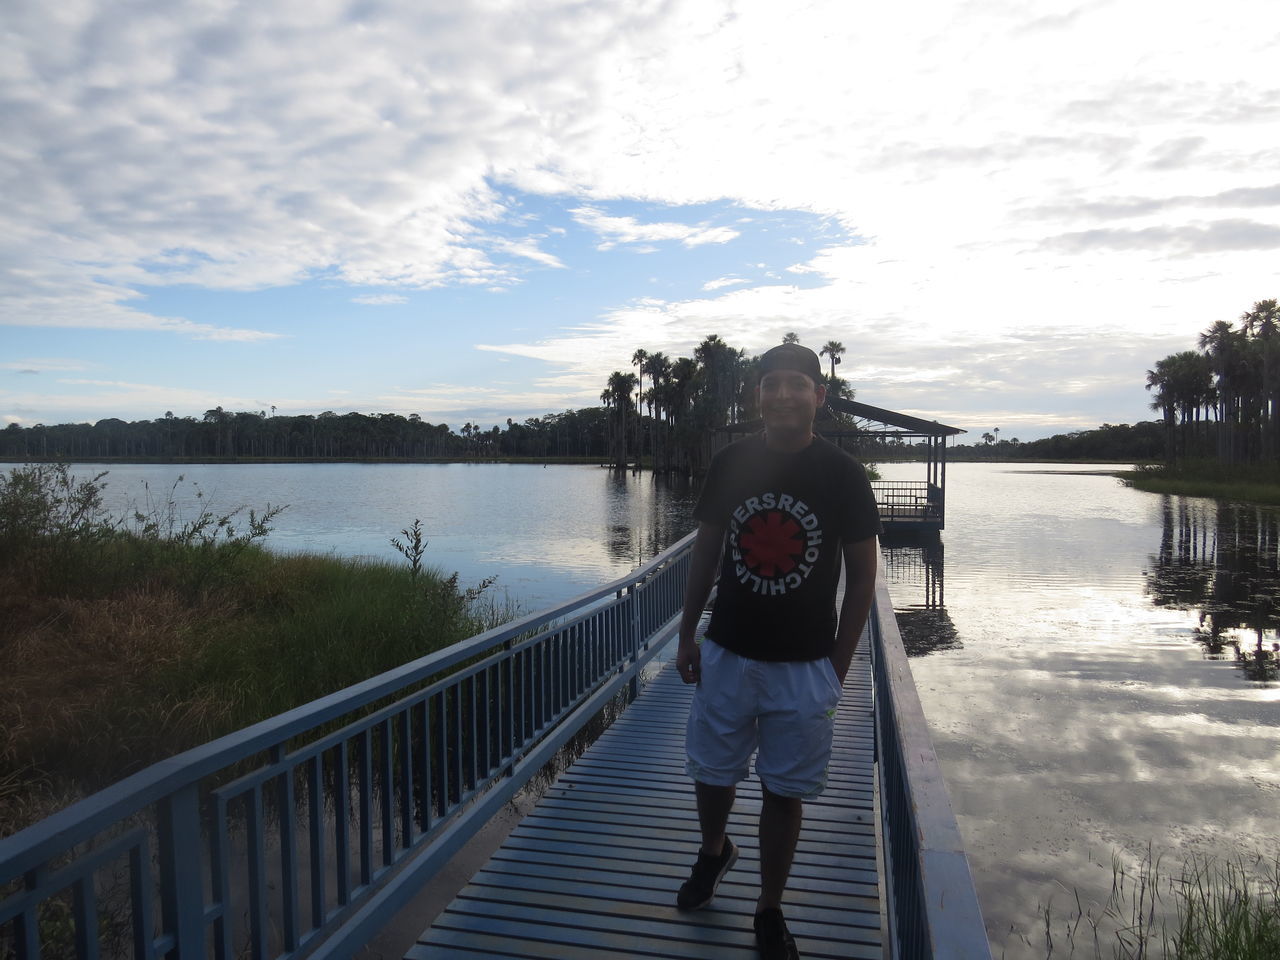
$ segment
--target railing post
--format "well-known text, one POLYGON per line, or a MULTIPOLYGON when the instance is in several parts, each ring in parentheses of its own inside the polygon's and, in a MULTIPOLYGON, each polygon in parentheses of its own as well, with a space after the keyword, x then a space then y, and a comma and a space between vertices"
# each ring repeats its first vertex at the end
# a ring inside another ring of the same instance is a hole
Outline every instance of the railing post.
MULTIPOLYGON (((630 652, 629 662, 635 663, 639 655, 640 626, 639 621, 639 605, 637 601, 636 585, 632 584, 627 587, 626 622, 627 648, 630 652)), ((627 693, 627 702, 633 702, 639 694, 639 678, 638 674, 632 677, 628 684, 627 693)))
POLYGON ((163 927, 173 938, 178 960, 202 960, 206 955, 204 931, 204 888, 201 872, 203 857, 198 785, 193 783, 181 788, 158 802, 158 832, 161 897, 163 927))

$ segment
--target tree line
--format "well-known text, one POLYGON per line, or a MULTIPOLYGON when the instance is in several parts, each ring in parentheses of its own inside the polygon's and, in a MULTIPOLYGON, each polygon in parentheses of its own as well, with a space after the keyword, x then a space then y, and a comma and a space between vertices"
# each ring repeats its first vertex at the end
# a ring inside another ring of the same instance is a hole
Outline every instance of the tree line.
POLYGON ((344 413, 326 411, 318 415, 268 415, 265 411, 229 412, 218 406, 199 417, 175 417, 171 411, 158 419, 127 422, 113 417, 90 423, 21 427, 13 423, 0 432, 0 455, 8 459, 242 459, 478 459, 502 457, 603 457, 606 451, 604 413, 599 407, 550 414, 487 429, 467 421, 457 432, 445 424, 431 424, 417 415, 344 413))
MULTIPOLYGON (((657 472, 701 473, 709 462, 714 434, 725 427, 759 419, 755 390, 759 377, 759 356, 734 347, 712 333, 695 346, 692 357, 669 358, 665 353, 636 348, 631 359, 634 371, 613 371, 600 397, 607 414, 607 437, 609 460, 620 470, 630 463, 648 459, 657 472)), ((854 390, 834 373, 846 348, 838 341, 829 341, 817 352, 828 361, 830 371, 826 381, 828 392, 853 399, 854 390)), ((791 331, 782 338, 783 343, 799 343, 799 336, 791 331)))
POLYGON ((1155 421, 1143 421, 1135 424, 1104 424, 1097 428, 1073 431, 1031 441, 999 438, 999 428, 981 434, 981 442, 955 445, 949 449, 948 459, 955 461, 1000 460, 1059 461, 1149 461, 1161 459, 1164 451, 1164 433, 1162 424, 1155 421))
MULTIPOLYGON (((644 458, 660 471, 699 473, 709 461, 713 433, 724 426, 757 418, 754 391, 759 359, 713 335, 705 337, 689 357, 668 358, 664 353, 637 349, 632 358, 634 371, 614 371, 601 394, 602 406, 565 411, 489 427, 467 422, 455 430, 445 423, 431 424, 417 414, 324 412, 317 415, 275 415, 275 411, 228 411, 216 406, 199 417, 179 417, 169 411, 157 419, 130 422, 111 417, 92 423, 22 426, 13 423, 0 432, 0 456, 9 459, 308 459, 408 459, 597 458, 623 468, 644 458)), ((831 367, 830 388, 852 397, 848 385, 834 375, 844 346, 831 340, 820 351, 831 367)))
POLYGON ((1198 350, 1185 350, 1160 359, 1147 373, 1146 388, 1152 392, 1151 408, 1161 413, 1165 432, 1165 459, 1170 463, 1197 458, 1215 458, 1225 464, 1274 463, 1280 455, 1280 307, 1275 299, 1257 301, 1238 318, 1238 328, 1230 321, 1218 320, 1198 336, 1198 350))

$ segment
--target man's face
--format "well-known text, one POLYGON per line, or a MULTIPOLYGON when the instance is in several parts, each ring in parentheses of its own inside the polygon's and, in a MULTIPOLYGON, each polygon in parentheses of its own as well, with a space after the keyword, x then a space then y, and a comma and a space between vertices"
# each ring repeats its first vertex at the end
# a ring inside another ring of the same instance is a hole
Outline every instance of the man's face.
POLYGON ((801 432, 810 430, 818 408, 825 402, 825 387, 814 383, 806 374, 792 370, 775 370, 766 374, 761 380, 759 386, 759 405, 766 429, 785 432, 801 432))

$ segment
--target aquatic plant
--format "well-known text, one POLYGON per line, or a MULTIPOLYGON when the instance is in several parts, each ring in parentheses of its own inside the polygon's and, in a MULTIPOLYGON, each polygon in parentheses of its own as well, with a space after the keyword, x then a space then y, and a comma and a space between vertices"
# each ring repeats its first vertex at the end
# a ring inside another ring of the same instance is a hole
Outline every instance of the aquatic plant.
POLYGON ((1232 859, 1192 856, 1176 870, 1167 871, 1162 857, 1150 850, 1135 866, 1126 866, 1118 855, 1112 859, 1113 882, 1109 896, 1098 912, 1083 903, 1077 890, 1074 911, 1055 916, 1051 904, 1041 906, 1042 925, 1038 942, 1025 935, 1022 939, 1029 948, 1043 947, 1045 957, 1127 960, 1273 960, 1280 955, 1280 857, 1240 856, 1232 859))

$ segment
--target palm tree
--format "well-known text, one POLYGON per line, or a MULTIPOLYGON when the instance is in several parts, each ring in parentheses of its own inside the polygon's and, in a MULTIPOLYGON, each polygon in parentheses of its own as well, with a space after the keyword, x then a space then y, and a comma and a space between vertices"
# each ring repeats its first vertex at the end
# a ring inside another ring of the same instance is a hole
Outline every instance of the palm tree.
POLYGON ((1260 346, 1262 361, 1262 392, 1260 407, 1260 425, 1262 444, 1262 459, 1269 461, 1274 459, 1276 448, 1276 431, 1280 423, 1280 398, 1277 394, 1275 363, 1276 346, 1280 329, 1280 307, 1275 299, 1256 301, 1251 309, 1240 316, 1241 325, 1247 334, 1255 337, 1260 346))
POLYGON ((613 410, 612 420, 614 437, 615 464, 617 469, 625 471, 627 464, 627 448, 626 439, 632 403, 632 393, 638 381, 635 374, 616 371, 609 377, 606 389, 601 395, 601 399, 607 409, 613 410))
MULTIPOLYGON (((662 424, 662 435, 663 460, 667 457, 669 446, 669 421, 666 416, 667 396, 669 392, 668 382, 671 375, 671 362, 666 355, 659 351, 648 356, 643 365, 643 372, 650 376, 650 386, 647 397, 651 421, 655 421, 662 424)), ((657 467, 657 456, 654 452, 655 470, 657 467)), ((664 468, 669 468, 669 464, 664 463, 664 468)))
POLYGON ((1241 349, 1243 335, 1234 329, 1229 321, 1219 320, 1198 336, 1198 347, 1208 355, 1217 383, 1215 414, 1217 422, 1217 450, 1219 459, 1226 463, 1234 462, 1236 453, 1234 435, 1238 404, 1238 387, 1232 375, 1236 367, 1235 361, 1241 349))
POLYGON ((834 383, 835 377, 835 368, 841 361, 841 356, 845 352, 845 348, 840 341, 829 340, 819 351, 820 356, 824 355, 828 356, 830 363, 830 378, 834 383))
POLYGON ((1181 426, 1181 456, 1186 457, 1190 451, 1190 438, 1199 419, 1201 410, 1212 402, 1214 394, 1211 364, 1209 358, 1194 351, 1183 351, 1158 361, 1154 369, 1147 372, 1147 389, 1156 391, 1150 406, 1162 412, 1166 428, 1166 456, 1171 463, 1177 458, 1179 451, 1175 439, 1175 423, 1181 426))
POLYGON ((702 421, 699 426, 709 432, 730 422, 735 400, 739 393, 737 379, 740 353, 730 346, 717 335, 713 334, 708 336, 694 349, 694 358, 700 368, 701 386, 696 407, 702 421))
POLYGON ((676 451, 681 455, 679 466, 686 474, 692 466, 690 447, 696 431, 690 421, 699 377, 698 365, 692 358, 680 357, 672 364, 669 390, 667 398, 667 412, 675 433, 676 451))
POLYGON ((782 342, 784 344, 795 343, 799 343, 799 336, 793 332, 789 332, 783 335, 782 342))
POLYGON ((1175 455, 1174 432, 1174 419, 1176 407, 1170 383, 1170 357, 1158 361, 1153 369, 1147 371, 1146 382, 1146 390, 1154 390, 1153 398, 1150 403, 1152 409, 1161 411, 1165 426, 1166 444, 1166 461, 1172 463, 1175 455))
POLYGON ((636 379, 637 386, 636 407, 637 416, 636 421, 637 455, 636 470, 640 469, 640 462, 643 456, 643 426, 642 407, 645 394, 643 388, 643 376, 645 372, 645 365, 649 357, 647 351, 642 348, 638 348, 633 353, 631 363, 638 368, 638 375, 636 379))

